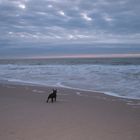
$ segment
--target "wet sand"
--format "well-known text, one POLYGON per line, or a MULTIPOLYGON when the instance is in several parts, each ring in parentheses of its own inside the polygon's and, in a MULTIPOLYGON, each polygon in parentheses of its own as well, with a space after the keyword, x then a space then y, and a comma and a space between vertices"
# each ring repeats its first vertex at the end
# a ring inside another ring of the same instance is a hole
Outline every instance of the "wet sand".
POLYGON ((20 85, 0 84, 0 140, 140 140, 140 100, 123 99, 102 94, 103 93, 95 93, 75 90, 62 88, 58 88, 58 97, 56 103, 46 103, 47 96, 51 91, 53 87, 25 86, 20 85))

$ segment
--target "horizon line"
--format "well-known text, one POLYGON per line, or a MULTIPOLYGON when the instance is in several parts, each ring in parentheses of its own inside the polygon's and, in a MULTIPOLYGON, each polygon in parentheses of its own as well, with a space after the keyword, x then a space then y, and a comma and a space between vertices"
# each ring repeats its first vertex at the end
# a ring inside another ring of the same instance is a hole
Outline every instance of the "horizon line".
POLYGON ((68 55, 59 55, 45 56, 34 56, 20 57, 11 57, 7 58, 9 57, 5 58, 7 57, 3 58, 0 58, 1 59, 54 59, 69 58, 129 58, 127 57, 131 58, 140 57, 140 53, 136 54, 82 54, 68 55))

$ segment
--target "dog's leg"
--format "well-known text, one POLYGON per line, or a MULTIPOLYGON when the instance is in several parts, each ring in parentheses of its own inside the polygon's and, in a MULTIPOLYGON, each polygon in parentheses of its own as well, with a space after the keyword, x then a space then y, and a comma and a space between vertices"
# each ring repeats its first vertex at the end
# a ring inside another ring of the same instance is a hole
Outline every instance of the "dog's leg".
POLYGON ((48 97, 46 101, 48 104, 49 99, 48 97))
POLYGON ((54 101, 56 102, 56 97, 54 97, 54 101))
POLYGON ((51 99, 51 100, 53 104, 53 96, 51 99))
POLYGON ((49 95, 46 102, 48 103, 50 98, 51 98, 50 95, 49 95))

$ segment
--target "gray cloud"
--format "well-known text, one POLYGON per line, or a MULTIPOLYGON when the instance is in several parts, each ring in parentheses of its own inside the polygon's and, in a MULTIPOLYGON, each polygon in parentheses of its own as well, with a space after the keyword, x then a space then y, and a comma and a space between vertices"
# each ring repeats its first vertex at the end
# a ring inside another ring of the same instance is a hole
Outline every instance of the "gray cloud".
POLYGON ((58 0, 0 0, 0 36, 1 46, 9 47, 22 46, 22 47, 25 45, 18 45, 20 44, 35 43, 64 44, 77 43, 79 44, 86 43, 140 43, 140 15, 139 17, 140 1, 138 0, 116 0, 118 1, 110 0, 64 0, 66 1, 58 0))

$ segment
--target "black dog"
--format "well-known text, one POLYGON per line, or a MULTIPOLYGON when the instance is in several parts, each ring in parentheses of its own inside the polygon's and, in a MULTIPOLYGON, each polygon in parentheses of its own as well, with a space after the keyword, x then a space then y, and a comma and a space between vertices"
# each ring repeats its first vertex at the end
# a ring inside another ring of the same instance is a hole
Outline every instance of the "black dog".
POLYGON ((56 101, 57 93, 57 89, 53 89, 53 92, 50 94, 49 95, 46 102, 48 103, 49 99, 51 99, 52 104, 54 100, 55 101, 56 101))

